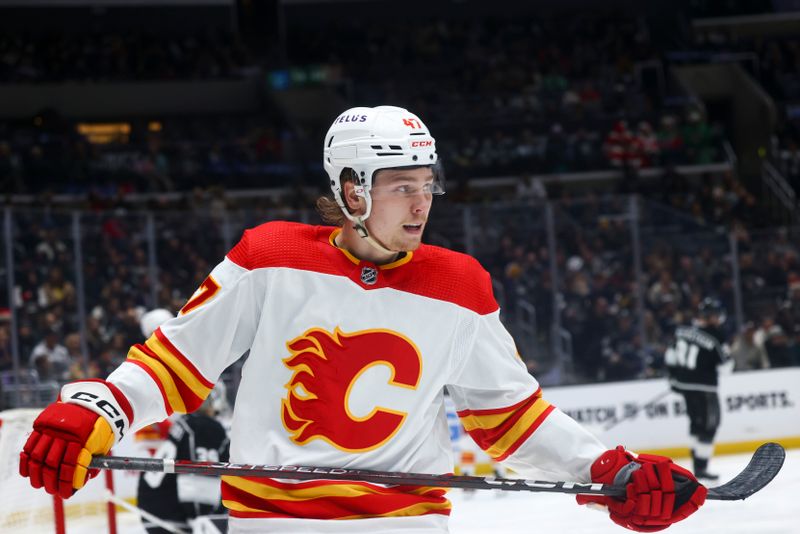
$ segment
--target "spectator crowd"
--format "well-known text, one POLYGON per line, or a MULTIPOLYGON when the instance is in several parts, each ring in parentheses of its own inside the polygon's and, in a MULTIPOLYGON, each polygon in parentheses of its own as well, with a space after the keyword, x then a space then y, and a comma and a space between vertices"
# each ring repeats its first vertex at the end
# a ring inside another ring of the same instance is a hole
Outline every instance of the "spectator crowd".
POLYGON ((217 30, 208 30, 184 35, 139 31, 113 32, 0 32, 0 83, 12 83, 93 82, 239 78, 250 74, 256 62, 250 50, 234 33, 217 30))
MULTIPOLYGON (((581 16, 542 16, 535 18, 482 18, 415 20, 376 20, 365 26, 339 21, 319 27, 304 27, 300 16, 288 21, 286 52, 289 65, 323 65, 340 73, 336 78, 345 98, 368 106, 390 102, 414 109, 435 132, 451 177, 455 180, 521 173, 559 173, 719 161, 722 157, 718 127, 706 123, 703 114, 642 79, 641 67, 658 64, 660 52, 651 41, 646 23, 639 17, 617 13, 581 16)), ((0 122, 0 182, 9 192, 36 193, 48 188, 57 193, 81 193, 118 183, 135 192, 182 191, 223 180, 229 188, 275 187, 312 169, 304 154, 316 154, 322 133, 303 128, 271 108, 249 116, 152 118, 118 117, 114 120, 132 125, 132 133, 101 145, 78 132, 78 120, 62 120, 50 109, 26 122, 0 122)), ((176 35, 125 33, 54 34, 12 33, 0 37, 0 83, 55 83, 74 81, 97 84, 128 80, 187 80, 263 76, 280 66, 269 53, 258 55, 235 35, 211 31, 176 35)))
POLYGON ((512 211, 505 203, 486 211, 474 221, 477 256, 490 271, 501 290, 507 322, 514 326, 521 301, 535 306, 540 345, 550 346, 555 312, 571 340, 575 379, 582 381, 621 380, 662 374, 663 354, 677 326, 691 322, 702 299, 711 296, 723 301, 727 311, 726 334, 738 350, 748 332, 765 355, 741 359, 740 368, 767 363, 771 366, 800 365, 800 243, 798 228, 758 229, 753 222, 763 217, 753 196, 729 174, 700 176, 693 180, 683 176, 667 196, 661 187, 640 190, 637 225, 638 237, 633 234, 630 197, 591 195, 554 201, 558 306, 554 313, 551 256, 542 201, 530 201, 527 212, 512 211), (634 240, 639 239, 642 288, 637 286, 634 240), (742 316, 737 318, 737 290, 742 303, 742 316), (734 269, 738 270, 739 287, 735 287, 734 269), (731 238, 735 241, 736 255, 732 249, 731 238))
MULTIPOLYGON (((341 73, 341 96, 364 105, 399 104, 415 110, 435 132, 455 200, 434 207, 428 239, 474 253, 492 275, 507 325, 518 340, 522 355, 533 372, 545 372, 553 362, 554 337, 569 339, 571 366, 565 381, 622 380, 663 374, 663 353, 677 325, 690 322, 702 298, 719 297, 729 313, 726 327, 738 369, 800 365, 800 242, 797 228, 762 228, 768 219, 756 196, 729 171, 686 174, 677 168, 723 162, 723 131, 705 117, 703 109, 642 77, 644 68, 661 69, 661 54, 642 19, 617 13, 611 16, 521 19, 384 20, 379 24, 334 23, 311 30, 289 21, 286 56, 292 65, 325 64, 341 73), (549 174, 623 170, 610 197, 585 189, 557 188, 542 178, 549 174), (463 185, 470 179, 506 176, 518 184, 507 198, 495 193, 490 201, 463 185), (554 214, 554 228, 548 228, 546 201, 554 214), (653 167, 663 171, 650 178, 639 172, 653 167)), ((131 128, 101 143, 80 132, 79 123, 48 109, 27 121, 0 120, 0 185, 4 194, 70 193, 86 199, 73 216, 46 199, 39 208, 11 208, 14 287, 8 295, 5 262, 0 272, 0 389, 12 378, 10 311, 15 311, 20 364, 35 381, 56 383, 83 377, 103 377, 123 359, 130 345, 141 341, 139 319, 145 311, 159 306, 176 312, 245 228, 272 218, 317 221, 297 182, 324 184, 319 160, 305 161, 306 154, 318 154, 322 134, 299 126, 272 105, 250 115, 114 118, 131 128), (232 201, 225 189, 291 188, 295 197, 277 202, 232 201), (180 211, 157 200, 141 213, 124 201, 129 193, 185 192, 180 211)), ((136 33, 99 33, 84 35, 7 33, 0 35, 0 84, 133 81, 227 79, 266 73, 276 65, 247 47, 237 36, 213 32, 179 37, 136 33)), ((741 44, 758 52, 765 86, 787 101, 798 96, 796 39, 741 44)), ((789 113, 773 149, 781 169, 797 187, 800 167, 796 118, 789 113)), ((693 45, 742 50, 715 36, 705 36, 693 45)))
MULTIPOLYGON (((728 333, 740 368, 800 365, 800 249, 795 228, 750 229, 737 218, 743 202, 737 183, 728 176, 704 177, 688 184, 686 192, 672 194, 670 205, 639 195, 642 216, 636 223, 640 233, 642 288, 637 288, 629 196, 585 196, 551 201, 555 215, 555 285, 542 199, 497 201, 479 206, 473 222, 457 215, 466 205, 446 203, 435 208, 431 238, 457 240, 467 223, 474 233, 470 248, 493 276, 506 322, 516 336, 524 302, 535 306, 537 331, 533 353, 520 343, 522 353, 532 370, 542 371, 551 362, 549 328, 557 318, 572 340, 572 372, 567 381, 621 380, 662 374, 662 355, 676 326, 691 321, 701 299, 711 295, 726 305, 728 333), (737 326, 735 292, 744 300, 741 331, 737 326), (738 251, 734 257, 728 235, 734 236, 738 251), (739 271, 739 287, 734 287, 734 267, 739 271), (440 207, 445 220, 436 222, 440 207)), ((272 218, 315 221, 313 214, 285 205, 255 211, 237 207, 231 200, 197 194, 190 212, 154 212, 151 216, 122 208, 81 213, 78 222, 82 258, 80 284, 76 272, 73 215, 39 209, 13 209, 15 285, 10 301, 17 311, 19 352, 24 366, 41 381, 61 381, 84 376, 104 376, 125 356, 130 345, 141 341, 139 318, 148 309, 161 306, 176 313, 244 228, 272 218), (85 311, 82 325, 79 299, 85 311)), ((8 373, 12 367, 7 313, 0 318, 0 371, 8 373)))

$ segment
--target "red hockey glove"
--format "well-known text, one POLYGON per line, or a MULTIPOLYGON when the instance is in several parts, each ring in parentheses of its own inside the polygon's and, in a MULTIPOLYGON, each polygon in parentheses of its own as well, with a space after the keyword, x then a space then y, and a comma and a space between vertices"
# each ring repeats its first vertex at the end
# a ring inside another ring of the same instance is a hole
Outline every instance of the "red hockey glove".
POLYGON ((594 462, 591 468, 592 481, 605 484, 626 485, 627 494, 625 499, 603 496, 591 496, 577 495, 578 504, 594 503, 606 506, 609 511, 611 520, 628 529, 641 532, 653 532, 662 530, 694 513, 705 501, 707 490, 689 471, 675 464, 667 457, 646 454, 636 455, 619 446, 615 449, 607 451, 594 462))
POLYGON ((44 487, 48 493, 67 498, 84 486, 87 481, 97 475, 99 471, 88 467, 93 455, 106 454, 127 429, 131 411, 128 403, 116 387, 103 381, 83 381, 65 385, 58 400, 44 409, 34 422, 33 430, 20 454, 20 475, 30 478, 31 485, 35 488, 44 487))

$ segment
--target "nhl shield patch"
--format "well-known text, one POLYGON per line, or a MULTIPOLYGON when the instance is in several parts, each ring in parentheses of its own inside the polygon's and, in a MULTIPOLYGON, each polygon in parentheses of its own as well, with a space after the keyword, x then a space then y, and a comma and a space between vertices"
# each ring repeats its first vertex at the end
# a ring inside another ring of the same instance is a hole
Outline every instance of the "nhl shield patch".
POLYGON ((373 285, 377 282, 378 274, 377 269, 370 267, 365 266, 362 269, 360 278, 363 283, 369 285, 373 285))

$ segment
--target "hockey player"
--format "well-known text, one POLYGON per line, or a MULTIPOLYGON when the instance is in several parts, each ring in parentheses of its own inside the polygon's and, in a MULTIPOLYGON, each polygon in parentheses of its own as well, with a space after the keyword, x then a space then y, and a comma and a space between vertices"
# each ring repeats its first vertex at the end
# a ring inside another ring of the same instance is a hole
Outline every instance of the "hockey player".
POLYGON ((674 344, 665 352, 665 360, 672 389, 684 397, 690 424, 690 434, 693 440, 691 450, 694 474, 699 479, 716 480, 718 476, 707 471, 709 461, 713 453, 713 441, 720 423, 720 404, 718 394, 718 371, 732 369, 733 362, 730 357, 721 328, 725 321, 725 314, 719 301, 712 298, 705 298, 699 306, 697 315, 691 326, 681 326, 676 329, 674 344))
MULTIPOLYGON (((137 492, 137 501, 140 508, 180 529, 191 530, 191 522, 198 517, 222 512, 218 478, 186 474, 173 475, 156 472, 146 472, 140 476, 137 492)), ((223 410, 224 390, 219 383, 212 391, 197 411, 177 418, 170 428, 168 438, 154 455, 158 458, 183 459, 194 461, 227 461, 229 453, 229 440, 223 425, 214 417, 223 410)), ((169 531, 157 525, 146 523, 145 528, 149 534, 165 534, 169 531)))
MULTIPOLYGON (((580 496, 578 502, 606 505, 612 520, 632 530, 656 531, 688 516, 704 503, 707 490, 688 472, 664 457, 634 454, 621 447, 610 450, 568 416, 548 403, 516 352, 513 340, 501 323, 489 275, 472 257, 420 243, 435 195, 445 192, 433 138, 420 118, 401 107, 351 108, 337 117, 324 138, 323 159, 333 197, 319 200, 318 211, 335 227, 271 222, 247 231, 179 313, 143 343, 131 347, 127 360, 104 381, 82 381, 64 385, 59 400, 42 411, 21 454, 20 471, 36 487, 67 497, 86 483, 91 455, 100 455, 135 429, 175 412, 189 412, 198 408, 223 370, 249 349, 237 395, 231 430, 231 461, 255 464, 290 464, 433 473, 450 472, 453 468, 443 398, 445 385, 450 392, 465 430, 490 456, 525 476, 548 475, 569 480, 627 484, 626 499, 580 496)), ((446 532, 450 505, 443 488, 316 480, 295 481, 226 476, 222 478, 222 500, 230 514, 230 532, 446 532)))

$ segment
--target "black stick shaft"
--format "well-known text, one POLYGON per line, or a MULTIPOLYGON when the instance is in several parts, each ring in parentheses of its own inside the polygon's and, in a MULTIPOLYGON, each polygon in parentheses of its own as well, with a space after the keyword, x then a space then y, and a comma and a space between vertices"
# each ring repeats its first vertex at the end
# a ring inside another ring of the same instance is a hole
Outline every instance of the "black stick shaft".
MULTIPOLYGON (((299 480, 330 480, 361 481, 389 485, 403 485, 492 490, 541 492, 625 497, 626 487, 595 483, 582 483, 559 481, 543 481, 486 477, 393 472, 305 466, 280 466, 256 465, 215 462, 195 462, 180 460, 149 458, 99 456, 93 458, 90 464, 92 468, 222 476, 262 477, 299 480)), ((776 443, 764 443, 756 450, 747 466, 731 480, 720 486, 709 488, 707 500, 742 500, 757 492, 767 485, 781 470, 785 457, 785 452, 782 446, 776 443)))
POLYGON ((360 481, 391 485, 408 485, 471 489, 541 492, 617 496, 625 496, 625 487, 594 483, 580 483, 560 481, 543 481, 469 476, 390 472, 306 466, 277 466, 238 464, 215 462, 196 462, 150 458, 117 457, 100 456, 93 458, 90 468, 163 472, 167 473, 230 476, 262 477, 297 480, 333 480, 360 481))

